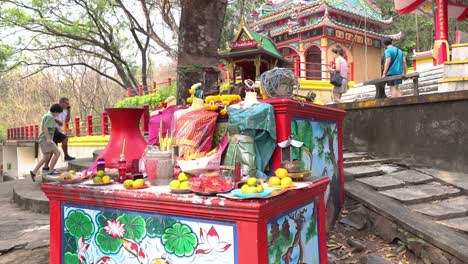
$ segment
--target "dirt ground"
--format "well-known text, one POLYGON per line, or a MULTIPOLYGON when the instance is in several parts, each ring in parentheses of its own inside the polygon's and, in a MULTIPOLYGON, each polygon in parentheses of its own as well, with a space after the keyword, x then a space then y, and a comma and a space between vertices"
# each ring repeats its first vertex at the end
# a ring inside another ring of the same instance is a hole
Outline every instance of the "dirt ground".
MULTIPOLYGON (((361 261, 361 258, 365 258, 367 256, 376 256, 381 257, 390 263, 399 264, 424 264, 424 262, 409 251, 396 242, 391 244, 387 243, 383 240, 369 231, 367 228, 361 231, 343 224, 338 221, 332 231, 330 232, 327 245, 328 250, 329 264, 336 264, 370 263, 372 262, 361 261)), ((341 216, 342 217, 346 216, 348 212, 345 206, 341 216)), ((382 262, 374 262, 378 264, 382 262)))

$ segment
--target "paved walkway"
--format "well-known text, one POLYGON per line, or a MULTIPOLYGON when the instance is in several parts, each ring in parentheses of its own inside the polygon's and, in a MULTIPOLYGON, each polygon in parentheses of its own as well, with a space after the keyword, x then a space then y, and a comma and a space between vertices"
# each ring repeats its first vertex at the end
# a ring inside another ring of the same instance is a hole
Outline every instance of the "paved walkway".
POLYGON ((430 260, 431 251, 427 249, 441 250, 441 252, 434 252, 442 255, 441 260, 431 262, 434 263, 468 263, 468 174, 456 173, 405 165, 402 161, 392 160, 374 159, 365 153, 345 153, 345 189, 347 196, 356 200, 389 222, 396 224, 396 229, 388 231, 376 230, 389 240, 398 239, 403 241, 411 238, 410 242, 420 241, 420 246, 424 248, 430 260))
POLYGON ((30 181, 23 180, 19 181, 14 181, 0 182, 0 210, 2 213, 0 220, 0 264, 13 263, 44 264, 49 262, 49 214, 34 213, 30 211, 24 210, 12 202, 14 184, 25 185, 29 186, 27 193, 36 194, 40 190, 38 184, 32 184, 30 181))

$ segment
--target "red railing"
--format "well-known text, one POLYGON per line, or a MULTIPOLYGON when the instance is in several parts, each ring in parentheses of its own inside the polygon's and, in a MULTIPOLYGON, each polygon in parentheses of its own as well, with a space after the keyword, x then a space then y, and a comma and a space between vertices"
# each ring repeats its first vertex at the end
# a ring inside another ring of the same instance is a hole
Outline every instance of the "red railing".
POLYGON ((27 126, 12 128, 7 129, 8 139, 31 140, 36 140, 39 134, 39 125, 32 125, 31 126, 27 126))
MULTIPOLYGON (((301 62, 297 56, 294 60, 294 65, 292 69, 298 78, 308 80, 329 80, 330 76, 328 69, 330 66, 330 64, 315 63, 305 62, 301 62)), ((353 63, 348 63, 348 80, 353 81, 354 79, 354 67, 353 63)))
MULTIPOLYGON (((64 125, 64 130, 69 137, 91 136, 100 135, 104 136, 110 134, 111 128, 107 112, 102 112, 100 116, 87 115, 84 121, 84 125, 82 125, 83 122, 80 117, 75 117, 70 123, 66 122, 64 125)), ((7 135, 8 140, 37 140, 40 132, 38 124, 33 126, 27 126, 12 128, 8 128, 7 135)), ((149 130, 149 105, 143 105, 144 113, 142 119, 141 130, 143 134, 147 134, 149 130)))
MULTIPOLYGON (((143 85, 139 85, 138 88, 127 88, 127 97, 131 97, 135 95, 141 96, 144 94, 143 89, 144 88, 143 85)), ((168 77, 167 82, 163 82, 159 83, 153 82, 153 87, 148 89, 148 93, 152 93, 156 90, 158 86, 165 84, 167 84, 167 86, 171 86, 172 84, 172 79, 168 77)))

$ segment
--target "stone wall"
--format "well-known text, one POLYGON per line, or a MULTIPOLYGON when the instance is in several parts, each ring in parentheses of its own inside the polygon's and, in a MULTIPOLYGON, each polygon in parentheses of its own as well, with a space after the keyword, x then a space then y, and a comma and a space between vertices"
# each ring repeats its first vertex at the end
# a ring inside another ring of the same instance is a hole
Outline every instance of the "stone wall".
POLYGON ((393 98, 360 102, 339 104, 338 107, 347 111, 343 126, 343 133, 344 147, 349 150, 358 151, 366 151, 379 157, 397 157, 404 158, 407 163, 419 164, 452 171, 468 172, 468 90, 459 92, 443 93, 428 95, 393 98))

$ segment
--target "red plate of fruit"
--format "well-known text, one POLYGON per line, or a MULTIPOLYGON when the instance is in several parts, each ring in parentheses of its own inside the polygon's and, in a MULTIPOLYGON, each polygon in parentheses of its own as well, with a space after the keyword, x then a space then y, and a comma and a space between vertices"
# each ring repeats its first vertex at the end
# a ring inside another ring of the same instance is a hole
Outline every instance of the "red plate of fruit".
POLYGON ((219 193, 224 193, 229 192, 233 189, 234 185, 233 179, 220 177, 219 174, 208 173, 210 174, 202 174, 197 177, 193 177, 190 179, 191 187, 191 191, 198 194, 203 195, 215 195, 219 193))

